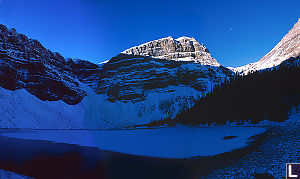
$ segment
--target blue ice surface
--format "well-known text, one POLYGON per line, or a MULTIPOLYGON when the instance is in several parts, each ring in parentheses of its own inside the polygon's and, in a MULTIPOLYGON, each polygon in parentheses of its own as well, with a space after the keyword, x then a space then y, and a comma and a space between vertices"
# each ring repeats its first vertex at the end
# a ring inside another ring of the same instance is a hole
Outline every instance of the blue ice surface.
POLYGON ((95 147, 104 150, 112 151, 129 154, 143 156, 180 159, 201 156, 211 156, 228 152, 237 149, 245 147, 249 144, 249 137, 265 132, 265 128, 253 127, 223 127, 201 128, 196 128, 177 126, 178 127, 173 127, 153 129, 118 130, 33 130, 29 132, 3 133, 4 136, 23 139, 44 140, 60 143, 77 144, 75 145, 95 147), (238 136, 234 138, 225 140, 225 136, 238 136))

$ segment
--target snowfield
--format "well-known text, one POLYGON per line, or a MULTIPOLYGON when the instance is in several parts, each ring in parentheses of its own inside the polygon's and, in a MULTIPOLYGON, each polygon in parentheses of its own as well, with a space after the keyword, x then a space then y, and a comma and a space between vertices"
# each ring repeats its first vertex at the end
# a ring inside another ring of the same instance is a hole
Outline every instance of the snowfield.
POLYGON ((42 129, 103 129, 120 128, 129 126, 146 124, 154 120, 158 120, 170 116, 175 116, 176 114, 183 106, 187 107, 191 106, 198 96, 202 95, 202 93, 192 88, 180 86, 170 86, 159 91, 151 92, 148 94, 145 101, 134 103, 128 102, 126 103, 118 101, 112 103, 106 100, 108 95, 102 94, 97 94, 89 87, 83 84, 82 83, 84 89, 87 91, 87 96, 79 103, 75 105, 69 105, 60 100, 61 101, 42 101, 24 89, 12 91, 0 88, 0 124, 1 128, 19 128, 42 129), (188 96, 188 100, 184 98, 188 96), (173 106, 169 108, 165 106, 173 106))
POLYGON ((1 128, 35 128, 39 129, 54 128, 60 129, 65 128, 82 128, 83 126, 82 121, 84 118, 83 108, 81 103, 76 105, 69 105, 62 101, 43 101, 34 96, 24 89, 20 89, 15 91, 7 90, 3 88, 0 88, 0 124, 1 128))

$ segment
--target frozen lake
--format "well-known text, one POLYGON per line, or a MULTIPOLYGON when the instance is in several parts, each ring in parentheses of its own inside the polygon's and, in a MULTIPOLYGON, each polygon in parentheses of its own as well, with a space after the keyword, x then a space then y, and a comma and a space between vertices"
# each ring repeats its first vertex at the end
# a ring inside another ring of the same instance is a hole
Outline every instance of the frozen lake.
POLYGON ((180 127, 168 127, 170 128, 148 129, 122 130, 35 130, 20 132, 3 133, 1 135, 14 138, 53 141, 51 142, 60 143, 75 144, 81 146, 86 146, 99 148, 99 149, 141 156, 179 159, 203 156, 211 156, 220 154, 248 146, 251 138, 249 137, 265 132, 265 129, 257 127, 224 127, 202 128, 180 127))

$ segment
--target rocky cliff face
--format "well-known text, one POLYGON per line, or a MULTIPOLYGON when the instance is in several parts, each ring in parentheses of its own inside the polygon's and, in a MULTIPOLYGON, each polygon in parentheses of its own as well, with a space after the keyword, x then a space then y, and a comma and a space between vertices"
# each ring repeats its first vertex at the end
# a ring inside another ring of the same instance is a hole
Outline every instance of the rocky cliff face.
POLYGON ((235 69, 238 72, 242 74, 246 74, 259 70, 272 67, 277 66, 283 62, 284 61, 292 57, 296 57, 300 55, 300 18, 297 23, 294 26, 281 40, 272 50, 261 59, 257 62, 246 65, 235 69))
MULTIPOLYGON (((178 61, 154 58, 150 56, 145 56, 121 54, 111 59, 108 63, 103 65, 98 85, 95 89, 97 93, 101 94, 103 93, 108 95, 108 100, 112 102, 116 101, 116 100, 124 102, 130 101, 135 102, 144 101, 149 92, 157 92, 159 93, 164 92, 166 93, 175 91, 170 89, 166 90, 169 87, 176 87, 178 86, 190 88, 196 91, 201 95, 209 91, 213 85, 222 81, 226 78, 231 76, 232 72, 226 68, 219 66, 220 67, 205 65, 200 65, 202 64, 188 61, 178 61)), ((198 96, 192 96, 194 100, 198 96)))
POLYGON ((53 52, 43 47, 39 41, 27 38, 25 35, 17 33, 14 29, 9 29, 3 25, 0 25, 0 86, 6 89, 13 90, 24 88, 25 89, 32 94, 36 96, 41 100, 54 101, 62 100, 68 104, 76 104, 82 100, 86 93, 79 87, 77 75, 82 80, 91 74, 91 71, 97 69, 97 65, 84 61, 70 59, 66 60, 58 52, 53 52))
POLYGON ((168 37, 157 40, 151 41, 135 47, 133 47, 122 52, 123 54, 127 54, 145 56, 150 56, 155 58, 171 60, 184 61, 190 61, 198 63, 202 65, 219 66, 221 65, 215 60, 217 59, 212 58, 208 50, 204 45, 199 43, 193 38, 186 37, 182 37, 175 39, 168 37))

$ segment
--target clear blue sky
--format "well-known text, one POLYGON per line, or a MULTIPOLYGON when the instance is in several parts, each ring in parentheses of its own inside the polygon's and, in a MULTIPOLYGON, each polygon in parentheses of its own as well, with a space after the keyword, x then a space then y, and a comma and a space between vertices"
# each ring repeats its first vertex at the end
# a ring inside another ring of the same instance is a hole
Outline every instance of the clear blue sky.
POLYGON ((286 33, 290 30, 300 17, 300 0, 271 1, 255 0, 240 0, 236 1, 228 0, 185 0, 181 1, 175 0, 129 0, 125 1, 117 0, 0 0, 0 23, 14 28, 30 37, 38 40, 48 49, 60 52, 63 56, 84 59, 97 63, 107 60, 128 48, 149 41, 168 36, 178 37, 183 36, 193 37, 208 47, 212 55, 222 64, 226 66, 238 66, 257 61, 275 46, 286 33))

